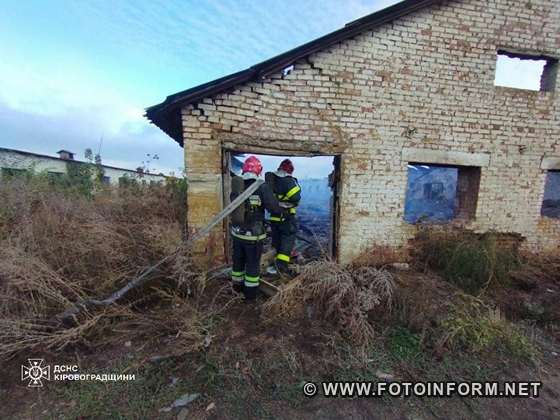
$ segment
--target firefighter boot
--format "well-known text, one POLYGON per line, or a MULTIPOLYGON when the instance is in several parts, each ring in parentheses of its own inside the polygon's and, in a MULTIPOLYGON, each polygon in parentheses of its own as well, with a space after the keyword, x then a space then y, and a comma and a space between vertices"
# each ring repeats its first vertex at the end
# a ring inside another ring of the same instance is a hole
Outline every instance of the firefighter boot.
POLYGON ((256 300, 258 287, 249 287, 245 286, 243 290, 244 295, 246 303, 251 303, 255 301, 256 300))
POLYGON ((277 271, 280 275, 282 277, 288 277, 290 278, 295 276, 295 272, 292 270, 287 262, 283 261, 277 259, 276 261, 275 259, 275 266, 277 271))

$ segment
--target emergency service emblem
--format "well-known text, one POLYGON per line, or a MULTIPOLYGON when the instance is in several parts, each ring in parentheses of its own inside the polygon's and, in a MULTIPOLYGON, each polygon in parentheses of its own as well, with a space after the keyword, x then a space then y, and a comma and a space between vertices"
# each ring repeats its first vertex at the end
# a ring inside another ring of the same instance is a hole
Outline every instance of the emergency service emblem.
POLYGON ((28 387, 43 387, 42 379, 50 380, 50 365, 43 366, 44 360, 42 359, 28 359, 28 366, 22 365, 21 368, 21 381, 29 380, 28 387))

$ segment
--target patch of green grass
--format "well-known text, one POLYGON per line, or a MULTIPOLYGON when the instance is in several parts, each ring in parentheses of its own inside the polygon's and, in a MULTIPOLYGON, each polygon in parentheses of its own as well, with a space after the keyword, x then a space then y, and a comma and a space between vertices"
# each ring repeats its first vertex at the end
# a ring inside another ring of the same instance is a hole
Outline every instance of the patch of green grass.
MULTIPOLYGON (((82 416, 89 418, 175 418, 179 408, 169 413, 159 413, 159 409, 169 405, 183 394, 199 393, 200 397, 188 406, 204 407, 212 401, 229 418, 270 418, 261 395, 268 396, 269 392, 260 384, 259 375, 265 377, 264 373, 255 374, 254 367, 247 364, 248 355, 243 351, 221 348, 211 352, 192 353, 184 358, 171 359, 131 373, 136 373, 136 382, 104 383, 97 382, 78 384, 68 384, 57 391, 56 399, 67 401, 76 401, 76 406, 68 411, 65 418, 73 419, 82 416), (171 386, 171 377, 179 378, 176 383, 171 386)), ((279 399, 290 394, 289 384, 280 383, 277 391, 279 399)), ((119 368, 107 368, 103 371, 121 372, 119 368)), ((272 375, 268 380, 272 382, 277 378, 272 375)))
POLYGON ((271 399, 290 402, 294 406, 299 406, 304 403, 307 399, 303 393, 303 387, 306 382, 301 380, 300 382, 290 383, 283 383, 275 384, 274 389, 270 396, 271 399))
POLYGON ((190 378, 191 388, 195 389, 204 394, 207 399, 214 401, 227 412, 228 417, 235 418, 270 418, 271 414, 267 408, 267 403, 276 400, 280 400, 296 405, 300 403, 299 396, 301 392, 298 378, 292 374, 281 354, 276 352, 256 358, 239 349, 228 349, 224 351, 201 354, 196 362, 190 378))
POLYGON ((408 329, 403 327, 397 327, 390 331, 388 345, 392 356, 398 360, 410 362, 415 362, 422 358, 423 354, 420 337, 419 335, 414 333, 408 329))
POLYGON ((477 353, 485 351, 492 351, 512 360, 533 361, 537 358, 537 349, 526 335, 509 322, 498 317, 493 317, 490 312, 486 311, 482 304, 477 302, 470 302, 469 305, 456 306, 448 318, 442 321, 442 327, 446 332, 448 343, 452 348, 458 348, 477 353))
MULTIPOLYGON (((368 348, 359 350, 349 342, 344 340, 340 340, 334 345, 332 354, 328 354, 323 356, 330 363, 330 367, 325 367, 323 374, 319 379, 309 378, 307 379, 315 382, 328 381, 362 381, 383 382, 387 381, 378 377, 379 372, 400 377, 399 365, 402 360, 395 356, 391 348, 391 340, 385 343, 383 336, 379 335, 377 340, 368 348)), ((376 400, 376 403, 390 406, 394 405, 394 398, 386 394, 376 400)))
POLYGON ((468 232, 460 233, 455 232, 451 233, 425 233, 419 236, 420 252, 420 259, 432 268, 440 272, 446 280, 454 284, 472 295, 477 295, 491 284, 505 284, 508 280, 508 273, 520 266, 520 260, 513 250, 500 245, 495 234, 490 233, 480 236, 474 235, 468 232))
MULTIPOLYGON (((127 374, 135 374, 135 380, 129 381, 104 382, 98 381, 81 381, 62 383, 51 391, 56 399, 66 402, 63 412, 64 418, 72 419, 77 418, 104 418, 119 419, 124 418, 143 419, 150 413, 155 416, 159 409, 170 404, 177 398, 183 394, 192 391, 184 381, 179 381, 171 387, 169 371, 163 363, 157 366, 151 365, 135 371, 127 371, 127 374)), ((99 373, 116 372, 122 372, 126 369, 122 365, 99 371, 99 373)), ((88 373, 97 373, 92 370, 88 370, 88 373)))

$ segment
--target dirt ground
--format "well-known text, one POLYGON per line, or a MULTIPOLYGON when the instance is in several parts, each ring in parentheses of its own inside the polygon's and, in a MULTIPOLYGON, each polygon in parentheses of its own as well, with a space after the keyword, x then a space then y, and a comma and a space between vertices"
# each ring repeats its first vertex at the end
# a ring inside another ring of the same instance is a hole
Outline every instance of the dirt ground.
POLYGON ((533 366, 506 364, 501 359, 475 358, 462 354, 448 354, 441 358, 418 355, 398 359, 391 353, 386 333, 380 331, 379 343, 371 352, 365 363, 355 360, 349 347, 330 338, 329 324, 304 318, 295 323, 269 322, 260 315, 262 299, 257 305, 248 305, 241 301, 235 302, 223 315, 205 351, 166 358, 173 343, 173 336, 157 341, 122 343, 109 347, 68 349, 62 352, 47 352, 19 357, 3 364, 0 380, 0 418, 21 419, 103 418, 224 419, 228 418, 377 419, 541 419, 556 419, 560 417, 560 360, 558 341, 551 341, 543 348, 539 363, 533 366), (381 398, 347 399, 307 398, 302 395, 301 387, 305 381, 338 380, 379 380, 376 376, 380 371, 392 375, 393 380, 497 380, 542 381, 543 385, 538 398, 505 399, 435 398, 381 398), (28 357, 40 357, 53 364, 78 364, 82 372, 136 373, 136 381, 123 383, 46 382, 43 388, 29 388, 21 380, 21 366, 28 357), (185 408, 175 408, 168 412, 160 411, 182 394, 201 394, 185 408), (159 361, 149 361, 153 356, 161 356, 159 361))

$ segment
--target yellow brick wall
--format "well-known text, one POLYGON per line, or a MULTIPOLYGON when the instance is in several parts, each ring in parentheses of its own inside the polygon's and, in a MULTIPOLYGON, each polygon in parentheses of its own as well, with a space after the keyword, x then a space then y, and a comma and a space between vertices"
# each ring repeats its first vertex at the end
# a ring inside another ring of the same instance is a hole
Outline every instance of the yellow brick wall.
MULTIPOLYGON (((544 156, 560 156, 560 104, 557 92, 532 92, 493 86, 498 48, 511 48, 560 57, 560 4, 559 0, 523 1, 495 0, 452 0, 410 15, 329 48, 296 63, 293 72, 285 77, 275 74, 260 82, 249 83, 182 109, 186 167, 189 180, 189 227, 202 227, 222 205, 221 176, 222 147, 226 146, 248 151, 303 151, 328 154, 340 153, 342 157, 341 215, 340 222, 340 260, 347 261, 372 244, 405 245, 417 229, 403 221, 407 176, 407 160, 403 159, 403 150, 409 149, 489 155, 488 164, 482 168, 476 219, 466 226, 479 231, 517 232, 526 238, 525 246, 535 250, 559 247, 560 220, 540 217, 546 172, 539 166, 544 156)), ((223 252, 220 242, 214 238, 204 249, 217 255, 223 252)))

